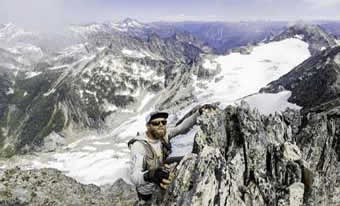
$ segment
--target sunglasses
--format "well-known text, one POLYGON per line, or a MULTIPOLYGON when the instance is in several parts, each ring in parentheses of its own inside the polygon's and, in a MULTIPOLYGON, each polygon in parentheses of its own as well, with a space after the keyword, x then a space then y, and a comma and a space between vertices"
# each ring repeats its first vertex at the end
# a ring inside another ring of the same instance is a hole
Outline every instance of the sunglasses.
POLYGON ((153 126, 159 126, 162 122, 162 125, 166 125, 167 123, 167 121, 165 120, 161 120, 163 121, 152 121, 149 123, 153 126))

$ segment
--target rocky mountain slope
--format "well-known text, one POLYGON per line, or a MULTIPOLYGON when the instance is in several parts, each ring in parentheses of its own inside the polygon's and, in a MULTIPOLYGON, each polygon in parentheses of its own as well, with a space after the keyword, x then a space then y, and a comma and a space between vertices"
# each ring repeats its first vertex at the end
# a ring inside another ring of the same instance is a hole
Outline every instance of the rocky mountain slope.
POLYGON ((320 26, 316 25, 312 25, 301 23, 288 28, 289 29, 285 30, 281 33, 273 38, 272 40, 277 41, 288 38, 289 37, 296 37, 300 38, 304 41, 309 43, 309 49, 312 55, 316 54, 320 51, 325 49, 329 47, 332 47, 337 45, 337 43, 334 37, 323 30, 320 26))
POLYGON ((323 51, 318 55, 309 58, 290 72, 280 78, 276 81, 270 83, 267 87, 262 89, 263 92, 275 92, 286 89, 292 91, 292 95, 289 99, 289 101, 295 103, 304 107, 304 110, 325 110, 322 108, 331 109, 338 105, 339 89, 339 82, 340 47, 336 47, 330 48, 323 51))
POLYGON ((2 106, 4 112, 1 118, 2 156, 9 156, 20 151, 24 152, 42 144, 44 138, 53 131, 60 132, 71 128, 74 133, 77 129, 92 128, 100 129, 106 117, 112 113, 119 115, 116 110, 127 110, 141 106, 141 97, 147 92, 157 92, 163 89, 173 82, 177 75, 175 71, 187 71, 191 69, 192 62, 199 62, 201 49, 189 44, 175 39, 163 40, 155 35, 146 40, 142 40, 130 37, 116 36, 107 39, 96 37, 96 42, 91 42, 93 36, 89 40, 88 46, 81 46, 70 52, 66 51, 52 58, 38 64, 34 72, 29 71, 19 72, 16 76, 5 73, 3 77, 10 76, 9 82, 2 90, 7 99, 2 106), (98 47, 109 42, 108 46, 100 49, 98 47))

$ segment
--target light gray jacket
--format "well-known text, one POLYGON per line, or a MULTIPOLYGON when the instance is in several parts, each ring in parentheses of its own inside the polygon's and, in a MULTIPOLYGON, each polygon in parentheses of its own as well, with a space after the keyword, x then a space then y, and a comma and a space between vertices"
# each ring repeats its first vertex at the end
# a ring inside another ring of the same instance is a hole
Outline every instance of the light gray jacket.
MULTIPOLYGON (((136 187, 138 192, 144 195, 148 195, 153 193, 157 187, 154 183, 145 181, 143 176, 147 171, 145 168, 145 159, 146 155, 148 155, 144 145, 139 141, 135 141, 130 147, 131 154, 130 171, 130 177, 131 181, 136 187)), ((185 120, 179 125, 175 127, 169 127, 165 136, 164 139, 167 143, 173 137, 178 135, 187 133, 190 129, 196 122, 197 117, 199 113, 195 111, 195 113, 185 120)), ((163 163, 162 144, 160 140, 152 140, 147 137, 145 133, 135 139, 144 140, 148 142, 151 147, 152 147, 158 158, 160 166, 163 163)))

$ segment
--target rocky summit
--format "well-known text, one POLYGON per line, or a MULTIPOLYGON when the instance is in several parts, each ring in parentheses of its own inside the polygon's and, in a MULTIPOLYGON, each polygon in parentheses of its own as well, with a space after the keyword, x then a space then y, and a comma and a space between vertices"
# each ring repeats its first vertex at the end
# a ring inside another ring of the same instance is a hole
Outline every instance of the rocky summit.
POLYGON ((188 154, 178 167, 177 176, 174 182, 166 192, 162 198, 154 199, 153 205, 159 205, 163 198, 162 205, 308 205, 336 205, 340 204, 339 193, 339 130, 339 116, 330 115, 322 113, 311 113, 306 116, 301 116, 298 111, 288 110, 281 114, 266 116, 261 115, 256 111, 251 110, 244 104, 239 107, 229 107, 224 110, 214 109, 206 110, 200 117, 198 121, 199 130, 195 138, 195 143, 193 154, 188 154))
MULTIPOLYGON (((153 196, 152 205, 181 205, 185 206, 204 205, 260 205, 289 206, 306 205, 310 206, 323 205, 339 205, 340 201, 339 168, 340 152, 339 129, 340 121, 339 114, 317 113, 309 113, 303 116, 297 111, 289 109, 282 113, 266 116, 259 114, 257 110, 251 110, 247 104, 243 102, 240 106, 230 106, 223 110, 213 106, 205 107, 196 124, 197 130, 192 153, 185 156, 176 169, 176 177, 167 190, 153 196)), ((17 168, 5 171, 0 182, 0 204, 5 205, 133 205, 136 200, 134 188, 118 180, 113 186, 99 187, 92 185, 83 185, 53 169, 23 171, 17 168)))

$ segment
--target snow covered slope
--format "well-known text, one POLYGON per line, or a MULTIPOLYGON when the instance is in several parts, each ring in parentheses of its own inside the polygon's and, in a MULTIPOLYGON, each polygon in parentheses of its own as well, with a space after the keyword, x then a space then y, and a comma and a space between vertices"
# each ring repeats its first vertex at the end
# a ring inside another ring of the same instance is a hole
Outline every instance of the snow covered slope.
POLYGON ((280 41, 268 43, 253 47, 251 52, 247 55, 236 53, 232 53, 228 55, 215 57, 207 57, 204 61, 203 67, 210 70, 221 70, 216 76, 211 79, 204 80, 197 78, 194 85, 199 101, 212 102, 220 102, 224 105, 227 105, 245 96, 256 93, 265 85, 287 73, 299 64, 311 56, 308 47, 307 43, 297 38, 291 38, 280 41))

